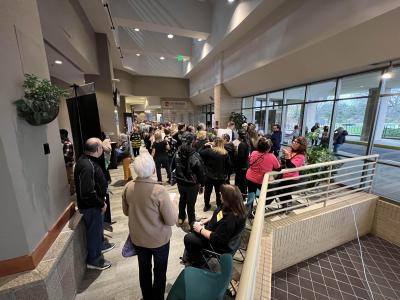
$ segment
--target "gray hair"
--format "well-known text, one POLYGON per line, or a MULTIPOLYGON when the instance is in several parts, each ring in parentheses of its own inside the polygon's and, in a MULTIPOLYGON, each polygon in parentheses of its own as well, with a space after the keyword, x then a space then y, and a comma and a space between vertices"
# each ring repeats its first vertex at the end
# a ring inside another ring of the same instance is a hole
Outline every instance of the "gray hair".
POLYGON ((121 141, 125 141, 123 142, 128 141, 128 136, 126 134, 122 133, 121 135, 120 133, 120 137, 121 141))
POLYGON ((147 152, 143 152, 138 156, 136 157, 133 163, 133 168, 135 172, 139 178, 147 178, 153 175, 155 169, 155 165, 153 157, 147 152))

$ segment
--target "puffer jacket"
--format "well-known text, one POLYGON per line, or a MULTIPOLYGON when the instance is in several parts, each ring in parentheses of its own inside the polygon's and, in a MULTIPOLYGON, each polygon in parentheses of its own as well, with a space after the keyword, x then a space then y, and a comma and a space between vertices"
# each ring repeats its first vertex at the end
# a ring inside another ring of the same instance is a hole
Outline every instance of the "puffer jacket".
POLYGON ((186 145, 182 145, 176 152, 171 165, 171 169, 175 171, 176 182, 181 185, 194 185, 199 184, 204 187, 205 177, 205 170, 203 162, 200 156, 195 149, 191 147, 186 145))

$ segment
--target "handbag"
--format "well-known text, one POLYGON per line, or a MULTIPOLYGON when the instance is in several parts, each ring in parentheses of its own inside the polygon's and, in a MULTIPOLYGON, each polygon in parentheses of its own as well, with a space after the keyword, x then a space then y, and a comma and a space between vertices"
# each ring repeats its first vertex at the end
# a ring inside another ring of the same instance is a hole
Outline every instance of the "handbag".
POLYGON ((125 257, 129 257, 136 256, 137 254, 134 246, 132 242, 129 233, 128 236, 126 240, 122 249, 122 256, 125 257))

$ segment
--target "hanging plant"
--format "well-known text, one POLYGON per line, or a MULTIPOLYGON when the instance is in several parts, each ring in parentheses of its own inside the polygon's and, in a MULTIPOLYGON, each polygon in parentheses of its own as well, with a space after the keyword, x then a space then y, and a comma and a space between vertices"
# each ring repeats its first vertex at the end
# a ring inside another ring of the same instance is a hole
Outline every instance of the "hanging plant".
POLYGON ((59 110, 59 105, 60 97, 67 96, 66 92, 60 88, 53 85, 47 80, 38 78, 36 75, 30 74, 25 74, 25 80, 23 84, 24 92, 24 97, 14 102, 17 108, 18 116, 25 119, 30 124, 36 126, 49 123, 57 117, 59 110))

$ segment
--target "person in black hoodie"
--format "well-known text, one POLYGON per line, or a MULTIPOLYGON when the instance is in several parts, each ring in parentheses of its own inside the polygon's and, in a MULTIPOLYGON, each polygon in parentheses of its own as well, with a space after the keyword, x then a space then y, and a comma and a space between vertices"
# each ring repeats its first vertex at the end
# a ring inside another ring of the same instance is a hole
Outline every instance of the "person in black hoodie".
POLYGON ((74 172, 74 179, 76 187, 77 203, 80 212, 83 216, 86 229, 87 249, 87 267, 91 269, 103 270, 108 268, 112 265, 109 261, 105 260, 102 254, 112 249, 116 245, 109 243, 104 243, 103 226, 103 215, 107 208, 106 202, 105 204, 108 185, 101 167, 98 163, 98 159, 103 153, 102 143, 100 139, 96 138, 90 138, 85 142, 84 147, 85 152, 81 156, 76 164, 74 172))
POLYGON ((235 162, 235 185, 238 186, 244 196, 247 192, 247 187, 246 172, 249 166, 249 160, 250 146, 248 142, 246 130, 242 129, 237 132, 238 134, 240 143, 238 144, 234 162, 235 162))
POLYGON ((276 157, 279 157, 280 148, 281 148, 282 133, 281 128, 279 124, 274 124, 272 130, 271 140, 273 144, 271 148, 271 152, 273 152, 276 157))
POLYGON ((187 211, 189 225, 192 226, 195 221, 195 205, 198 193, 202 193, 205 180, 205 172, 203 163, 200 156, 192 146, 195 136, 188 132, 183 134, 181 139, 182 144, 178 149, 172 161, 171 168, 174 171, 180 195, 179 205, 178 224, 179 226, 183 225, 186 218, 186 209, 187 211))
POLYGON ((181 146, 182 144, 182 139, 181 141, 182 136, 186 131, 186 125, 184 124, 178 124, 178 131, 172 136, 175 141, 176 139, 176 146, 177 148, 181 146))
POLYGON ((202 257, 201 250, 208 249, 221 254, 226 253, 232 254, 234 250, 230 242, 233 238, 238 237, 245 228, 246 214, 246 210, 243 203, 243 199, 240 190, 235 186, 224 184, 221 187, 222 205, 216 209, 211 217, 201 222, 195 222, 193 226, 193 232, 186 234, 184 238, 185 250, 184 254, 182 258, 183 262, 188 263, 195 267, 200 267, 205 263, 202 257))
POLYGON ((205 205, 203 210, 204 212, 208 211, 211 207, 210 203, 210 199, 213 187, 214 187, 216 195, 216 201, 218 208, 221 204, 220 186, 225 183, 230 169, 230 161, 228 153, 225 149, 223 140, 219 137, 216 137, 213 143, 209 143, 206 145, 211 146, 200 151, 200 155, 204 162, 206 167, 206 179, 205 186, 204 199, 205 205))
POLYGON ((223 138, 224 143, 224 147, 227 152, 229 156, 230 162, 226 183, 229 184, 230 184, 230 177, 233 172, 234 174, 234 169, 232 164, 234 161, 235 152, 235 148, 234 144, 230 141, 230 135, 228 134, 223 134, 222 138, 223 138))

